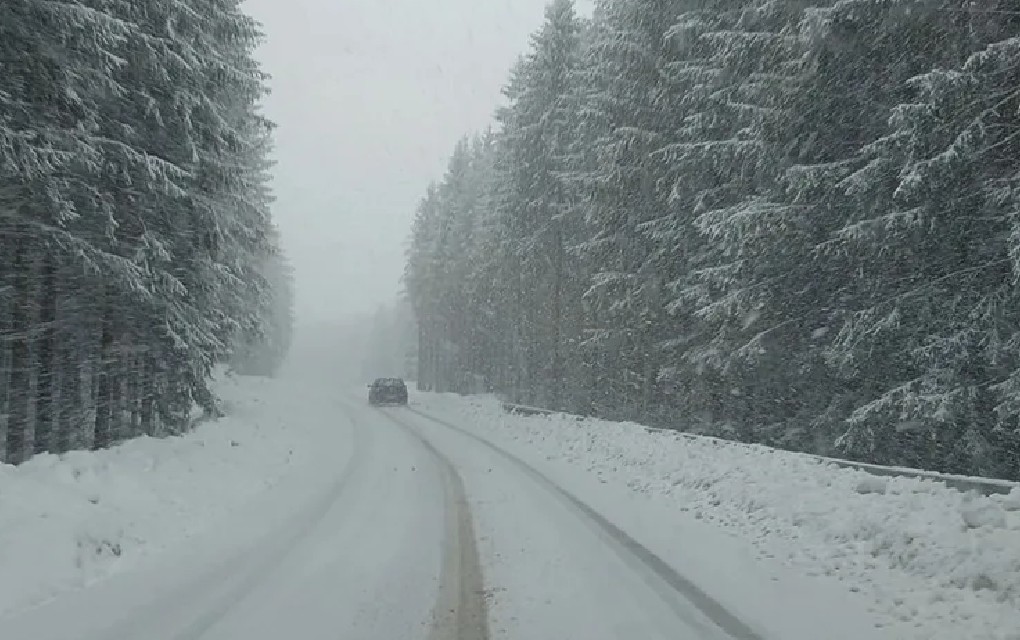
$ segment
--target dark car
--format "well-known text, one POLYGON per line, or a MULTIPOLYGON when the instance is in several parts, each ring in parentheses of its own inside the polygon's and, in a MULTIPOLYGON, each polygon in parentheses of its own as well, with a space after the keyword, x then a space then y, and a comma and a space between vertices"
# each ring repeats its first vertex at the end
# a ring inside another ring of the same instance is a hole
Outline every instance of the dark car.
POLYGON ((392 404, 397 404, 406 405, 408 402, 408 391, 405 382, 399 378, 378 378, 369 387, 369 403, 373 405, 392 404))

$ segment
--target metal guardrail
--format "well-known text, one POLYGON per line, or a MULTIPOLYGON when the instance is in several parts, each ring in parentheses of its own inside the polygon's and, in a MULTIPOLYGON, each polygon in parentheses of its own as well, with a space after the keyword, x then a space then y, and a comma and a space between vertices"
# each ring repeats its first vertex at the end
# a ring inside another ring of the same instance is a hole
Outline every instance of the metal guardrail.
POLYGON ((502 407, 505 412, 515 414, 527 416, 542 415, 553 415, 559 413, 554 411, 524 405, 520 405, 506 402, 502 402, 502 407))
MULTIPOLYGON (((976 492, 986 496, 998 494, 1008 494, 1015 490, 1020 490, 1020 483, 1005 480, 955 475, 902 467, 885 466, 775 449, 764 445, 744 445, 801 456, 821 464, 830 465, 842 468, 859 470, 877 476, 914 478, 941 483, 950 488, 963 492, 976 492)), ((713 437, 687 433, 678 430, 649 427, 642 427, 650 433, 669 434, 679 438, 703 441, 713 441, 721 445, 735 445, 744 444, 713 437)), ((506 402, 502 402, 502 407, 507 413, 526 416, 549 415, 570 415, 565 413, 540 408, 506 402)), ((579 420, 584 418, 580 416, 574 416, 579 420)))
POLYGON ((909 468, 885 466, 817 456, 813 456, 822 464, 830 464, 843 468, 857 469, 878 476, 914 478, 938 482, 961 492, 976 492, 986 496, 998 494, 1009 494, 1015 489, 1020 488, 1020 483, 997 479, 954 475, 909 468))

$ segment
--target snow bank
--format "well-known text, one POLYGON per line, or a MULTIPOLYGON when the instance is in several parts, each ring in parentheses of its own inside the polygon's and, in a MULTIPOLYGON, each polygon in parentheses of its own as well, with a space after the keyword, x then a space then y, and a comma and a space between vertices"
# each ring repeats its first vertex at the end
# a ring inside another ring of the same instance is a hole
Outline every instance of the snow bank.
POLYGON ((870 598, 877 623, 889 628, 895 638, 1020 640, 1020 493, 988 497, 962 493, 935 482, 911 478, 875 477, 863 471, 837 468, 803 455, 711 439, 688 438, 669 433, 650 433, 639 425, 554 415, 529 417, 505 414, 495 399, 420 395, 416 401, 422 408, 443 413, 496 442, 511 446, 541 468, 568 467, 584 470, 606 484, 614 485, 729 532, 752 544, 761 559, 775 559, 804 574, 841 582, 848 590, 870 598))
POLYGON ((110 450, 38 456, 21 466, 0 465, 0 616, 46 601, 60 592, 83 586, 138 562, 141 558, 186 541, 215 525, 218 521, 277 482, 302 456, 301 441, 276 418, 260 419, 258 407, 272 382, 255 379, 225 380, 218 388, 233 416, 201 425, 193 434, 161 440, 146 438, 130 441, 110 450))

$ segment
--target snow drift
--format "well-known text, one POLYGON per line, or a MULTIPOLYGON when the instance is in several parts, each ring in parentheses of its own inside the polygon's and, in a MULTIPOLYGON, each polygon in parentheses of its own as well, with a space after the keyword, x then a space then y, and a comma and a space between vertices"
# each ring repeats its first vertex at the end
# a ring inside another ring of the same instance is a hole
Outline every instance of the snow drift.
POLYGON ((261 398, 272 390, 270 381, 253 378, 222 382, 218 388, 233 415, 201 426, 185 436, 164 439, 140 438, 101 452, 76 451, 60 455, 39 455, 20 466, 0 465, 0 616, 41 603, 66 590, 83 587, 114 572, 120 571, 163 549, 183 543, 205 531, 274 484, 308 454, 309 448, 298 430, 285 428, 278 413, 259 416, 261 398))

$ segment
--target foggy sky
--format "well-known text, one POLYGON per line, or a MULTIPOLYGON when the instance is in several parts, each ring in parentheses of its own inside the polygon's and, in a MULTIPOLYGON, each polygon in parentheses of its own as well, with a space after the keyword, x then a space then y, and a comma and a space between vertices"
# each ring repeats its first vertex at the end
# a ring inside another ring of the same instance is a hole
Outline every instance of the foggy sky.
POLYGON ((268 39, 259 56, 270 75, 273 94, 266 102, 267 115, 277 123, 274 215, 283 234, 284 246, 297 271, 297 323, 322 325, 354 313, 369 312, 396 296, 404 261, 404 249, 415 207, 430 181, 441 178, 448 157, 459 137, 489 126, 510 66, 527 48, 529 34, 542 23, 545 0, 248 0, 243 7, 262 22, 268 39))

